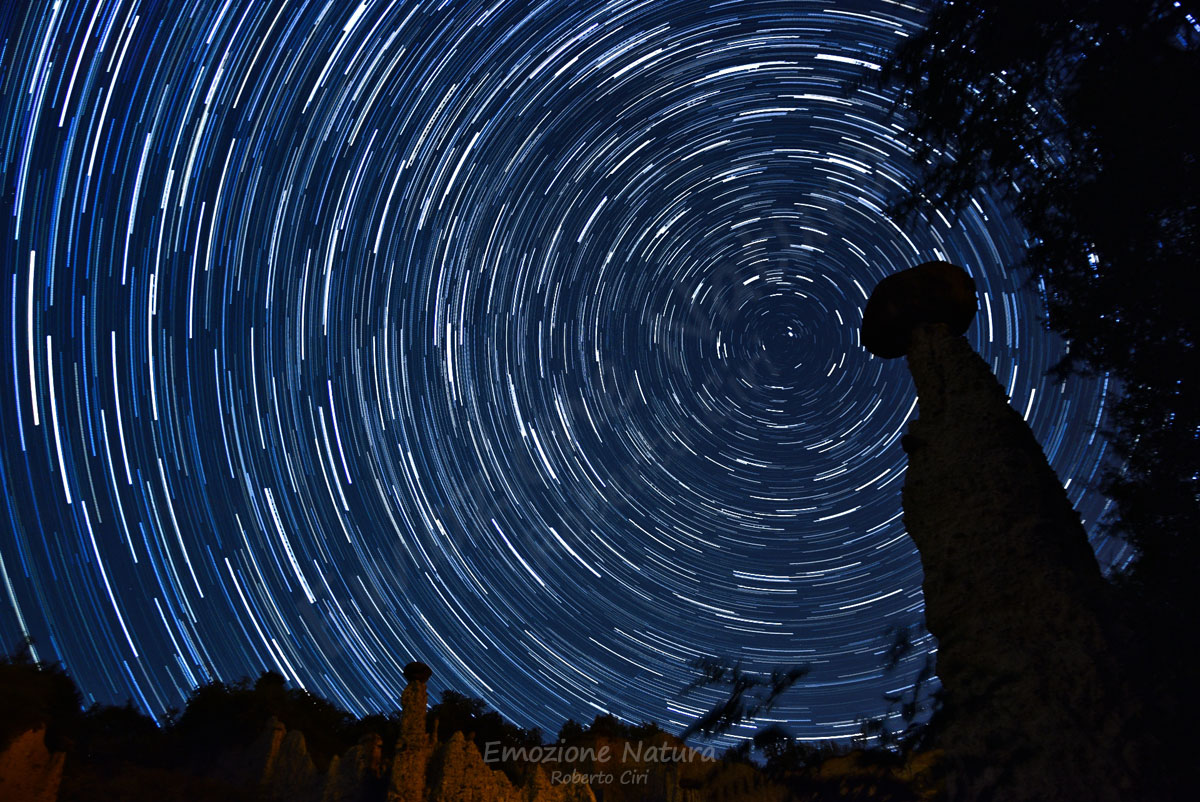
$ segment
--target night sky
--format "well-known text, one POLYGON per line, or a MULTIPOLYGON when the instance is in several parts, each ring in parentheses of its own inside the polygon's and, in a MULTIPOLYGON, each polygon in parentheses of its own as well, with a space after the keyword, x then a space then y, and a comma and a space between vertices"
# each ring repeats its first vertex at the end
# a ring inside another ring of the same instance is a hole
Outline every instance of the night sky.
POLYGON ((883 675, 884 629, 922 620, 921 563, 900 519, 905 457, 897 440, 917 410, 904 360, 880 361, 857 344, 865 297, 882 276, 933 258, 956 262, 976 277, 981 311, 968 335, 1026 416, 1083 516, 1105 566, 1125 557, 1095 531, 1106 501, 1090 488, 1106 455, 1098 427, 1108 392, 1105 381, 1045 379, 1062 348, 1041 326, 1037 296, 1002 268, 1019 257, 1025 234, 994 199, 981 195, 954 221, 933 211, 901 229, 882 210, 913 168, 888 96, 849 85, 917 24, 914 7, 892 2, 278 2, 15 2, 1 10, 2 282, 0 632, 5 650, 31 634, 39 659, 62 662, 90 702, 133 703, 154 716, 181 705, 196 684, 274 671, 357 714, 398 708, 403 664, 419 658, 435 670, 431 687, 477 695, 518 725, 548 729, 604 712, 681 729, 716 695, 679 696, 700 656, 740 660, 752 672, 807 662, 813 669, 773 714, 800 737, 845 737, 884 707, 881 694, 910 682, 933 642, 926 637, 897 674, 883 675))

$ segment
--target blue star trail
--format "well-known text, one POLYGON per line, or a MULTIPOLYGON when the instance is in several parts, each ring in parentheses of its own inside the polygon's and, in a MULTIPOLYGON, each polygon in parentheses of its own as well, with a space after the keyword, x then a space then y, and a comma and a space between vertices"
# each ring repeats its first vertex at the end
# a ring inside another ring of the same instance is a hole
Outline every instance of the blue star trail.
POLYGON ((857 342, 866 295, 882 276, 933 258, 962 264, 979 283, 980 313, 969 334, 1039 437, 1108 566, 1126 557, 1095 530, 1106 501, 1092 489, 1106 454, 1099 428, 1110 391, 1103 379, 1054 383, 1043 375, 1063 351, 1040 323, 1038 297, 1003 267, 1018 260, 1026 236, 996 200, 981 194, 954 220, 931 207, 901 229, 883 211, 914 166, 888 96, 857 80, 918 22, 917 8, 895 2, 180 2, 59 2, 6 3, 2 16, 2 326, 0 627, 5 649, 32 635, 37 658, 62 662, 90 701, 132 702, 154 716, 181 705, 195 685, 273 670, 358 714, 398 708, 403 665, 419 658, 435 669, 431 687, 478 695, 514 722, 555 732, 568 716, 589 722, 599 711, 681 729, 716 697, 680 695, 701 656, 737 660, 750 672, 807 662, 813 669, 772 715, 804 738, 846 738, 915 672, 933 643, 925 637, 897 675, 882 672, 886 628, 922 620, 921 563, 900 519, 905 457, 897 442, 916 405, 904 362, 873 359, 857 342))

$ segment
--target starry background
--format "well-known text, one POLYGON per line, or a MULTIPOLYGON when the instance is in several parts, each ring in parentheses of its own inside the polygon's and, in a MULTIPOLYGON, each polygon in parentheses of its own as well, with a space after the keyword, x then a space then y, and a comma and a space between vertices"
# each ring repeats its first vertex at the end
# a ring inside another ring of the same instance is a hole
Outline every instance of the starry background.
POLYGON ((857 329, 869 289, 884 275, 935 257, 966 266, 981 290, 981 313, 969 334, 1041 439, 1107 566, 1126 556, 1093 531, 1105 500, 1088 488, 1106 455, 1098 431, 1108 389, 1102 380, 1054 384, 1042 375, 1062 351, 1039 323, 1037 296, 1002 268, 1019 257, 1025 235, 994 199, 981 195, 953 221, 930 209, 902 230, 882 210, 914 168, 886 96, 851 84, 918 23, 917 8, 895 2, 226 2, 154 3, 6 2, 0 55, 3 227, 0 507, 0 631, 6 648, 31 634, 38 658, 62 662, 90 701, 126 701, 158 716, 199 684, 272 670, 358 714, 397 708, 404 664, 418 658, 434 667, 432 686, 478 695, 515 723, 555 732, 567 716, 588 722, 599 712, 681 728, 716 696, 680 696, 698 656, 740 660, 751 672, 808 662, 813 670, 773 714, 803 738, 843 738, 885 707, 881 695, 910 681, 933 642, 927 636, 895 675, 881 671, 886 628, 922 620, 921 563, 899 517, 905 458, 897 441, 916 404, 903 361, 879 361, 859 347, 857 329))

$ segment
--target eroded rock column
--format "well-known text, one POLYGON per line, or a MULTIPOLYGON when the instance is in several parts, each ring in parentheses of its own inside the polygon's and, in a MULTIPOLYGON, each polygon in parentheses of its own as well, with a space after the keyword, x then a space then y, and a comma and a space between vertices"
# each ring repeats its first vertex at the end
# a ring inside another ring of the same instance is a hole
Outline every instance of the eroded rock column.
POLYGON ((935 261, 892 276, 879 284, 864 313, 863 344, 884 358, 905 355, 918 392, 919 415, 900 442, 910 459, 903 494, 904 522, 920 553, 923 566, 927 628, 938 640, 937 670, 943 684, 945 719, 940 739, 949 767, 948 793, 954 800, 1114 800, 1138 798, 1132 787, 1132 749, 1123 731, 1131 715, 1131 703, 1124 690, 1108 623, 1106 587, 1080 521, 1026 422, 1010 405, 999 382, 963 336, 976 309, 974 283, 959 267, 935 261))
POLYGON ((423 802, 427 765, 432 752, 432 742, 426 730, 427 696, 426 684, 433 671, 423 663, 413 662, 405 666, 404 675, 408 683, 401 695, 401 732, 398 740, 387 793, 387 802, 423 802))

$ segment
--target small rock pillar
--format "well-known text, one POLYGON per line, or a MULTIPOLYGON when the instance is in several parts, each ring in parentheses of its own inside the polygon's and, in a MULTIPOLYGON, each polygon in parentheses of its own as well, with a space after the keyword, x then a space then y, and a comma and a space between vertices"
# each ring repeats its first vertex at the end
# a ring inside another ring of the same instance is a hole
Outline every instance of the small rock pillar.
POLYGON ((427 695, 426 683, 432 674, 432 668, 420 662, 412 662, 404 667, 404 676, 408 683, 401 696, 401 732, 398 740, 387 793, 387 802, 422 802, 424 795, 427 765, 432 752, 432 743, 426 731, 427 695))

